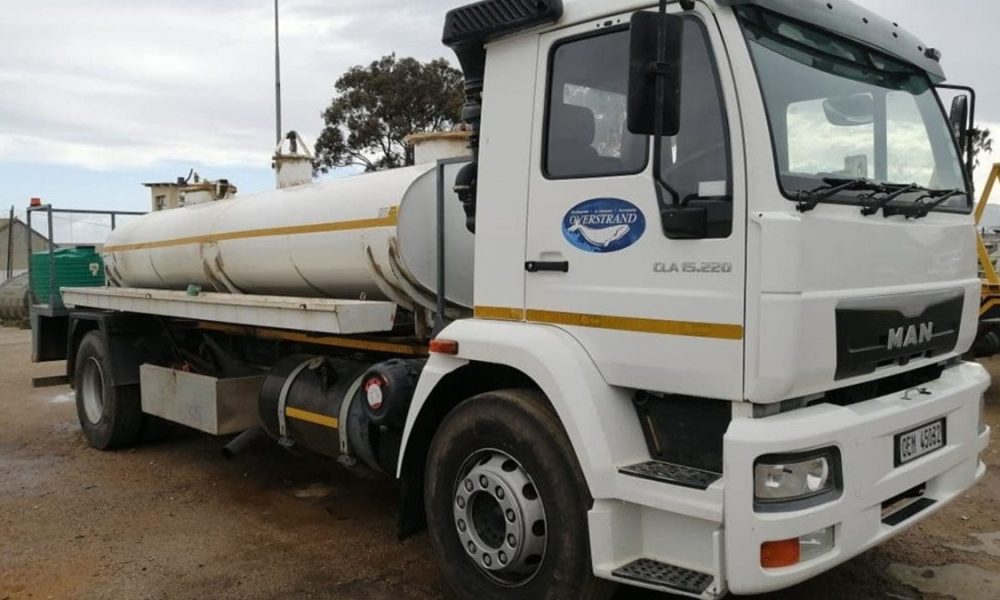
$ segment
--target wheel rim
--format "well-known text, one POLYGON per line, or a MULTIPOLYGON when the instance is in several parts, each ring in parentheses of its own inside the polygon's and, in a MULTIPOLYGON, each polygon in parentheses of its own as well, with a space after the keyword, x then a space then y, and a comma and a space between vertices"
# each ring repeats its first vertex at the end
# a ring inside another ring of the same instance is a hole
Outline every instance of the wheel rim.
POLYGON ((103 416, 104 398, 104 381, 103 374, 100 364, 95 358, 90 357, 83 366, 82 379, 80 391, 86 418, 93 424, 98 424, 103 416))
POLYGON ((533 481, 523 466, 506 453, 496 450, 483 450, 470 457, 464 464, 455 483, 453 506, 456 532, 468 556, 482 573, 496 582, 508 586, 522 586, 533 578, 543 561, 546 547, 546 522, 543 502, 533 481))

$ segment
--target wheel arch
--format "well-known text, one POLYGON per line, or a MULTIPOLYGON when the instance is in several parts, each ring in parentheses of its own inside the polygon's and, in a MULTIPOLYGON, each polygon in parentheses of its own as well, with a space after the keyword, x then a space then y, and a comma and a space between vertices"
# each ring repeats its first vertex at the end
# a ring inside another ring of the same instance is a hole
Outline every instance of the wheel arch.
POLYGON ((79 318, 75 314, 70 317, 67 338, 67 374, 71 382, 74 382, 77 356, 79 349, 85 335, 92 331, 100 331, 100 324, 98 320, 91 318, 83 317, 79 318))
POLYGON ((114 387, 139 384, 140 353, 135 350, 135 340, 156 330, 156 323, 152 318, 142 315, 97 311, 80 310, 70 314, 67 336, 67 374, 72 382, 75 376, 75 364, 79 348, 84 336, 93 331, 99 331, 104 337, 111 364, 111 372, 107 374, 109 385, 114 387))
POLYGON ((506 365, 476 361, 445 360, 433 355, 428 363, 429 367, 440 374, 418 403, 425 380, 422 375, 411 409, 397 468, 397 475, 401 485, 401 505, 399 519, 399 531, 401 538, 424 529, 423 483, 426 467, 426 459, 434 436, 446 416, 463 401, 476 395, 495 390, 515 388, 540 389, 529 376, 518 370, 506 365))
POLYGON ((407 535, 423 528, 423 481, 427 451, 438 427, 448 413, 463 400, 487 391, 515 388, 536 389, 543 394, 565 431, 594 498, 613 497, 615 468, 625 457, 640 456, 647 451, 628 391, 610 386, 603 380, 589 356, 572 336, 562 329, 542 325, 469 320, 455 322, 438 336, 459 342, 458 356, 432 355, 423 371, 410 410, 402 442, 397 472, 401 485, 400 535, 407 535))

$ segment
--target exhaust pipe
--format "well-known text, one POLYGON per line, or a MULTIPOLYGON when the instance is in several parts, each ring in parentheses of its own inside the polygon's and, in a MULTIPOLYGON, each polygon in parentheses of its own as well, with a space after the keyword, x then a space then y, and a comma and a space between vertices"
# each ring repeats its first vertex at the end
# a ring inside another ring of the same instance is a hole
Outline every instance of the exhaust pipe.
POLYGON ((227 460, 231 459, 237 454, 244 450, 252 444, 263 434, 263 430, 259 427, 255 427, 244 431, 234 438, 222 448, 222 454, 227 460))

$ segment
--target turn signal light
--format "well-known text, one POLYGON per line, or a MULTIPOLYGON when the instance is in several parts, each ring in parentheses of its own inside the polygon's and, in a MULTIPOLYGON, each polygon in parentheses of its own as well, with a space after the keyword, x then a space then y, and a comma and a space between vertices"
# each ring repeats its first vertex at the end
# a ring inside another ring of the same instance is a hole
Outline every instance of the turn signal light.
POLYGON ((797 538, 777 541, 766 542, 761 545, 760 558, 762 567, 767 568, 778 568, 792 566, 796 564, 800 561, 800 540, 797 538))
POLYGON ((430 352, 434 353, 452 355, 458 355, 458 341, 437 338, 430 341, 429 348, 430 352))

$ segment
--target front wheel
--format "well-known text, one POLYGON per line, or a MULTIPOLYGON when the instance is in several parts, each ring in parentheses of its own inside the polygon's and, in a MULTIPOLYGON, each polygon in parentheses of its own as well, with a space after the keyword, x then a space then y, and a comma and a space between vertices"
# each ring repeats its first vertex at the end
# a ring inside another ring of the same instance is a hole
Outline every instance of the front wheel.
POLYGON ((596 600, 610 597, 614 585, 593 576, 586 514, 593 502, 567 436, 541 394, 530 390, 506 390, 481 394, 462 403, 448 415, 435 436, 427 460, 425 499, 430 535, 448 579, 460 597, 482 600, 596 600))

